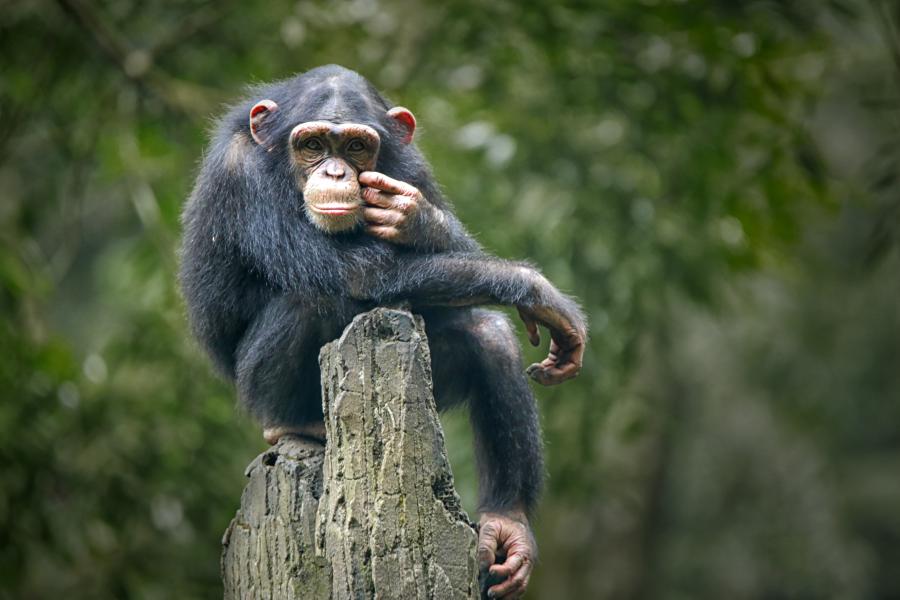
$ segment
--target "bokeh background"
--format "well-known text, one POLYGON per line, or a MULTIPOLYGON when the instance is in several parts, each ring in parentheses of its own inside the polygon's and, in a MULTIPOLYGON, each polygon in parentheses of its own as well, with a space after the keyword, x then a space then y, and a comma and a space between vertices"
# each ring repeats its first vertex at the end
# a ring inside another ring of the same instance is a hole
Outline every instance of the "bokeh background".
MULTIPOLYGON (((530 258, 559 286, 581 298, 591 319, 592 337, 582 377, 558 388, 538 389, 548 455, 548 491, 535 525, 542 553, 528 598, 900 598, 900 300, 900 6, 885 0, 614 0, 587 2, 336 0, 246 2, 230 0, 0 0, 0 598, 220 598, 218 565, 221 535, 239 503, 244 467, 264 446, 258 428, 236 410, 233 389, 217 379, 188 333, 176 281, 179 213, 193 181, 211 120, 251 82, 268 81, 332 61, 357 70, 420 118, 419 143, 464 222, 489 250, 507 258, 530 258)), ((476 496, 466 415, 448 414, 445 423, 458 487, 470 509, 476 496)))

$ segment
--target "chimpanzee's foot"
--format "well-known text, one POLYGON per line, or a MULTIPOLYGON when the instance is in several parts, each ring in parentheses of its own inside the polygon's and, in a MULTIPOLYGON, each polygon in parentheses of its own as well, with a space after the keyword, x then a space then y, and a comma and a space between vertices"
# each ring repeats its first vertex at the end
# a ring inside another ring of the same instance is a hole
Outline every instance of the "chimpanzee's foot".
POLYGON ((293 435, 306 438, 311 438, 325 443, 325 427, 323 422, 319 422, 296 426, 285 426, 269 427, 264 429, 263 434, 265 441, 271 445, 275 445, 282 436, 289 435, 293 435))

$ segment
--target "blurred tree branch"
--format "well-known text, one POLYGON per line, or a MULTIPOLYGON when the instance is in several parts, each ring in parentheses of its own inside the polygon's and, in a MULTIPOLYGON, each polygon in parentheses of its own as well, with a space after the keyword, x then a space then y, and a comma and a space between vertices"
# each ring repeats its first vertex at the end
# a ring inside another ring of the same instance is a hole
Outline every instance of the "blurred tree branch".
MULTIPOLYGON (((895 75, 900 75, 900 34, 898 34, 897 19, 900 15, 892 14, 888 2, 884 0, 871 0, 871 4, 880 19, 876 19, 881 28, 883 37, 896 71, 895 75)), ((899 13, 900 9, 896 3, 890 3, 899 13)))
POLYGON ((152 46, 151 53, 153 57, 158 56, 174 48, 198 33, 220 22, 225 14, 224 10, 205 7, 197 10, 183 19, 179 23, 152 46))
POLYGON ((195 84, 176 79, 163 72, 155 63, 157 53, 166 50, 201 29, 214 23, 216 19, 208 9, 202 9, 185 20, 181 28, 153 48, 147 49, 133 47, 112 27, 108 25, 100 13, 83 0, 56 0, 62 9, 88 34, 93 42, 128 79, 149 90, 165 104, 169 109, 194 116, 206 114, 206 109, 212 102, 214 94, 195 84))

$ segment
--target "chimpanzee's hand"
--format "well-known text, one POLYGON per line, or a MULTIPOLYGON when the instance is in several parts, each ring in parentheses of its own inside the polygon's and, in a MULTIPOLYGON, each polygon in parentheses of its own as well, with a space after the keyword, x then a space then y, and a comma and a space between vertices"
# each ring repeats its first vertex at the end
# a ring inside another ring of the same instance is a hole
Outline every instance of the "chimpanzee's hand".
POLYGON ((359 181, 364 187, 362 197, 366 204, 362 211, 367 233, 384 240, 401 245, 413 245, 424 235, 424 231, 418 231, 429 218, 439 211, 428 202, 417 188, 407 183, 393 179, 379 172, 367 171, 359 174, 359 181))
POLYGON ((541 362, 530 365, 525 372, 541 385, 555 385, 577 376, 581 369, 587 334, 585 326, 579 318, 548 306, 518 306, 518 313, 525 324, 531 344, 537 347, 540 343, 538 324, 545 326, 550 332, 551 340, 548 357, 541 362))
POLYGON ((488 596, 494 598, 520 598, 525 592, 536 556, 536 544, 525 515, 520 512, 506 513, 486 513, 481 516, 479 526, 478 561, 483 581, 489 576, 500 583, 488 587, 488 596), (498 558, 502 558, 502 562, 497 562, 498 558))

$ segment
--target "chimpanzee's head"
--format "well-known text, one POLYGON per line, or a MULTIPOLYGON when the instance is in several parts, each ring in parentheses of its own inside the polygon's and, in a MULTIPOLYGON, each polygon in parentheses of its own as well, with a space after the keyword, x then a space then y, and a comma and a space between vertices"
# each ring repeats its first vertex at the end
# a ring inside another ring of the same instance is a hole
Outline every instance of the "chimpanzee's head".
POLYGON ((415 116, 404 107, 380 108, 382 114, 370 117, 372 125, 346 119, 351 115, 359 116, 380 109, 373 105, 371 94, 378 92, 341 87, 341 82, 326 81, 313 90, 308 90, 300 101, 306 101, 310 107, 289 107, 287 115, 277 115, 280 105, 271 99, 260 100, 250 109, 249 120, 250 132, 256 143, 269 151, 284 143, 296 182, 303 195, 305 213, 313 224, 329 234, 353 229, 360 223, 363 203, 358 177, 361 172, 375 169, 382 140, 374 125, 388 120, 400 134, 401 141, 406 145, 412 141, 416 125, 415 116), (365 111, 352 108, 358 103, 365 104, 365 111))

